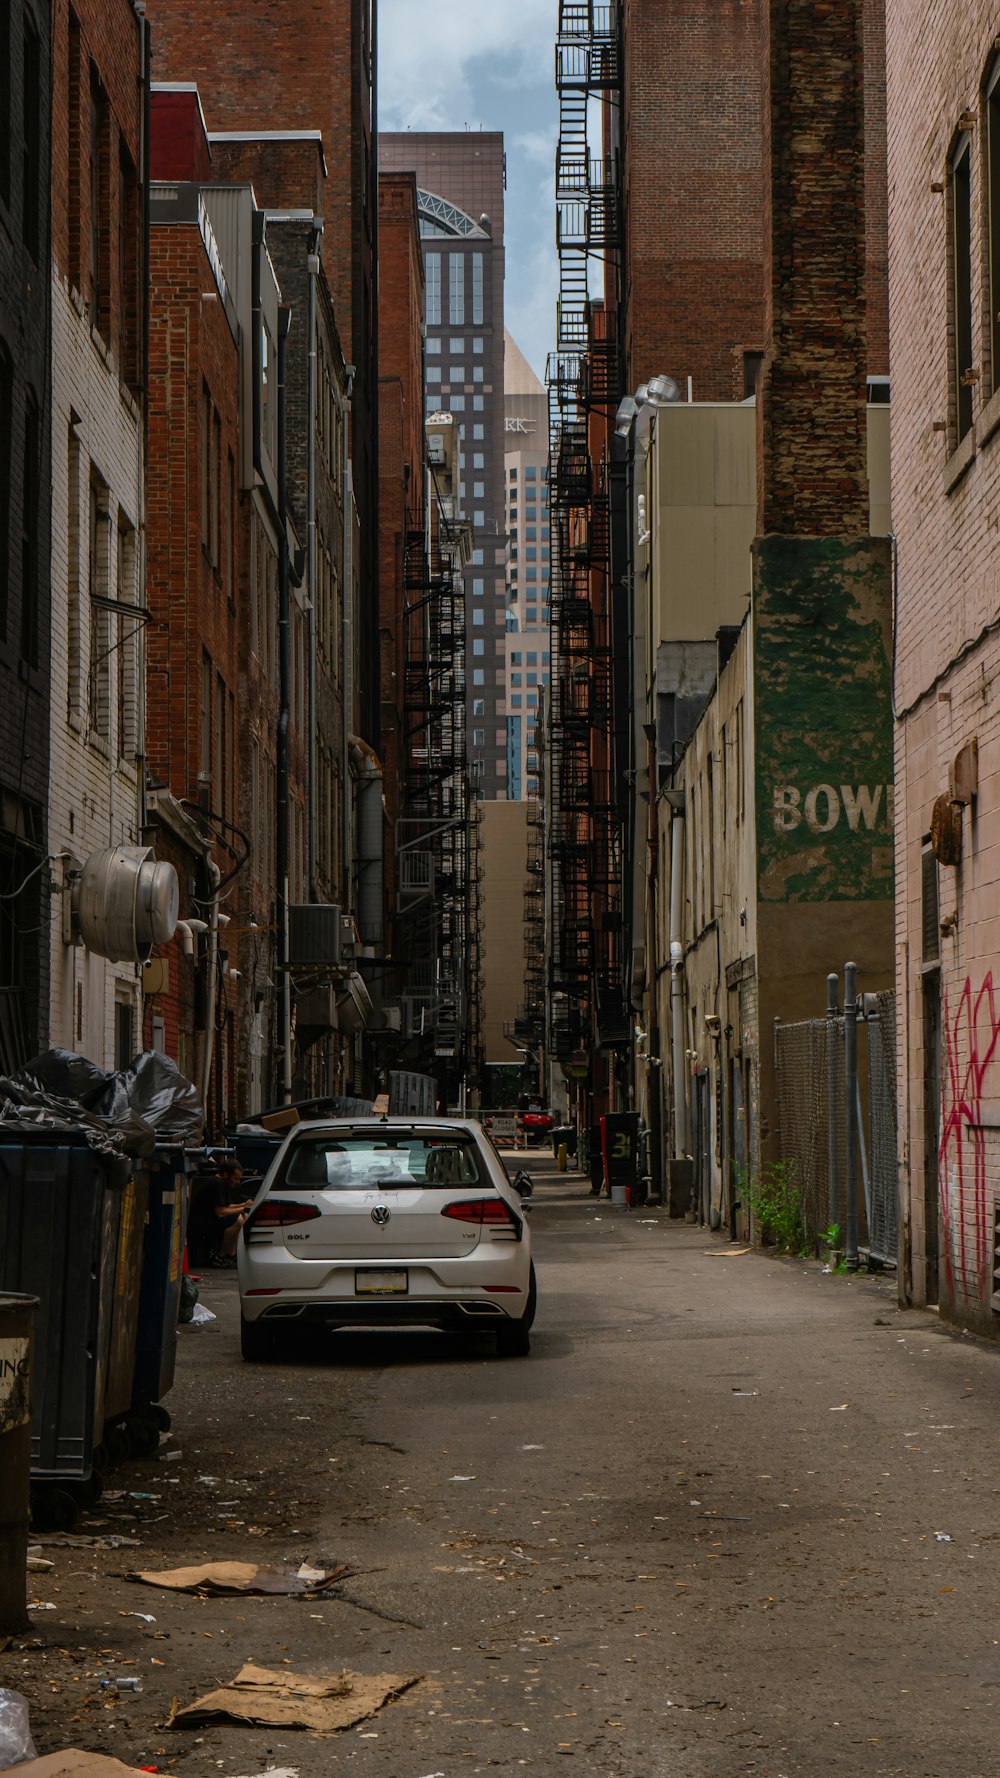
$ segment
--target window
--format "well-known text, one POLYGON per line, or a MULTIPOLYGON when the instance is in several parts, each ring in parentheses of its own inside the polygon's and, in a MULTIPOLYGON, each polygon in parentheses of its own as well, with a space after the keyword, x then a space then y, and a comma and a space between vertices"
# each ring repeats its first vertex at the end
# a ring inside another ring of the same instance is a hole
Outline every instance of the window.
POLYGON ((223 815, 227 805, 226 690, 222 676, 217 676, 216 684, 215 744, 212 787, 212 808, 223 815))
POLYGON ((464 395, 451 395, 449 398, 449 408, 452 413, 465 412, 466 401, 464 395))
POLYGON ((464 383, 465 379, 465 367, 460 364, 454 363, 449 366, 449 378, 452 383, 464 383))
POLYGON ((485 370, 483 366, 476 364, 473 368, 473 382, 478 384, 484 382, 485 370))
POLYGON ((484 342, 483 337, 479 336, 472 339, 471 346, 473 354, 480 355, 484 352, 484 342))
POLYGON ((473 746, 478 747, 485 747, 485 728, 473 728, 473 746))
POLYGON ((449 338, 449 350, 452 355, 457 354, 464 353, 465 347, 464 337, 463 336, 449 338))
POLYGON ((473 483, 473 494, 475 499, 481 500, 485 499, 485 481, 478 480, 473 483))
POLYGON ((480 638, 474 638, 472 645, 472 652, 474 657, 480 657, 484 656, 485 650, 485 646, 484 639, 480 638))
POLYGON ((213 408, 211 438, 210 480, 210 558, 214 569, 218 571, 220 563, 220 493, 221 471, 221 422, 219 412, 213 408))
POLYGON ((481 423, 475 423, 472 428, 473 434, 474 441, 480 441, 484 440, 484 425, 481 423))
POLYGON ((973 421, 972 363, 971 172, 971 139, 966 132, 960 138, 952 154, 950 180, 953 267, 952 296, 952 343, 954 359, 954 403, 956 423, 956 442, 961 441, 971 429, 973 421))
POLYGON ((521 709, 522 705, 522 695, 519 693, 514 693, 511 697, 511 704, 513 709, 521 709))
POLYGON ((110 731, 110 612, 98 602, 109 596, 110 567, 108 556, 110 541, 110 510, 108 489, 92 467, 89 484, 88 535, 88 600, 89 634, 88 729, 90 738, 107 739, 110 731))
POLYGON ((22 556, 20 650, 22 659, 32 668, 37 668, 39 659, 39 603, 40 587, 39 534, 41 487, 41 456, 42 428, 41 413, 33 392, 28 390, 25 403, 24 428, 22 512, 22 556))
POLYGON ((526 695, 526 700, 529 707, 534 708, 537 704, 537 692, 533 691, 529 691, 526 695))
POLYGON ((139 249, 139 196, 135 170, 123 139, 120 139, 118 161, 119 183, 118 274, 120 350, 125 381, 134 389, 138 388, 141 376, 140 351, 140 301, 138 271, 139 249))
POLYGON ((537 527, 533 526, 526 526, 525 531, 525 537, 527 541, 533 542, 537 542, 537 527))
POLYGON ((537 672, 528 672, 526 675, 526 682, 529 687, 538 685, 537 672))
POLYGON ((6 640, 10 589, 10 507, 13 428, 13 367, 11 357, 0 343, 0 640, 6 640))
MULTIPOLYGON (((537 480, 537 468, 533 465, 528 465, 525 469, 525 476, 526 480, 533 481, 537 480)), ((532 498, 535 492, 532 491, 532 498)))
POLYGON ((484 609, 480 605, 472 608, 472 621, 473 627, 483 627, 485 622, 484 609))
POLYGON ((536 581, 538 571, 536 567, 528 567, 526 570, 526 578, 528 582, 532 582, 536 581))
POLYGON ((520 666, 522 662, 522 656, 520 652, 513 652, 510 657, 512 665, 520 666))
MULTIPOLYGON (((439 326, 441 322, 441 253, 426 253, 425 262, 425 318, 427 326, 439 326)), ((436 342, 438 351, 441 346, 436 342)))
POLYGON ((485 700, 481 699, 473 699, 473 717, 485 717, 485 700))
POLYGON ((484 399, 482 395, 473 395, 472 400, 473 412, 484 412, 484 399))
POLYGON ((22 200, 22 240, 36 263, 39 257, 42 190, 41 165, 41 57, 39 36, 26 13, 24 20, 22 88, 23 97, 22 200))
POLYGON ((480 252, 472 253, 472 321, 474 325, 482 324, 484 318, 483 301, 484 255, 480 252))
POLYGON ((511 685, 519 688, 522 684, 522 674, 519 672, 512 672, 511 677, 511 685))
POLYGON ((526 621, 530 626, 537 623, 537 607, 528 607, 526 610, 526 621))
POLYGON ((427 355, 434 356, 440 355, 442 348, 442 342, 440 336, 426 338, 425 347, 427 355))
POLYGON ((92 325, 96 326, 106 340, 109 335, 109 316, 110 184, 107 153, 109 129, 107 99, 92 68, 90 91, 90 216, 87 295, 89 299, 92 325))
POLYGON ((212 672, 210 658, 203 649, 201 668, 201 727, 199 776, 206 781, 210 781, 212 765, 212 709, 211 698, 212 672))
POLYGON ((483 687, 485 682, 485 677, 484 670, 478 668, 473 670, 473 683, 474 687, 483 687))
POLYGON ((537 550, 533 545, 528 545, 525 550, 525 557, 527 562, 532 562, 537 560, 537 550))
POLYGON ((940 954, 940 917, 938 871, 937 863, 929 838, 923 842, 921 854, 921 907, 922 957, 924 962, 934 961, 940 954))
POLYGON ((438 365, 432 366, 428 365, 426 369, 426 384, 429 386, 436 386, 442 384, 442 368, 438 365))
POLYGON ((537 665, 537 652, 529 651, 526 656, 527 664, 531 666, 537 665))
POLYGON ((472 581, 472 591, 474 597, 483 597, 485 588, 485 580, 481 577, 474 577, 472 581))
POLYGON ((485 465, 485 460, 484 453, 480 452, 473 452, 473 469, 484 469, 485 465))
POLYGON ((234 513, 236 501, 235 488, 235 462, 232 450, 227 452, 227 465, 223 488, 223 588, 228 600, 232 601, 234 594, 233 571, 233 549, 234 513))
POLYGON ((460 253, 449 253, 449 320, 452 325, 463 325, 465 318, 465 296, 464 255, 460 253))

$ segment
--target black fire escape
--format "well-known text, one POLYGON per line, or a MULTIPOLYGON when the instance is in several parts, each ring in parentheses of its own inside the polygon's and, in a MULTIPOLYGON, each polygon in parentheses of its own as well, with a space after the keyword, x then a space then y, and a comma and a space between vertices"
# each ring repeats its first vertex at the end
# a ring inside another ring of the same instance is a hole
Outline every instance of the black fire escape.
POLYGON ((590 261, 605 260, 620 247, 621 210, 615 155, 593 152, 593 137, 601 132, 596 111, 620 91, 622 74, 619 3, 597 4, 592 0, 560 0, 556 69, 561 119, 556 164, 557 243, 561 270, 556 350, 549 358, 552 685, 546 846, 551 888, 549 967, 549 1052, 562 1061, 590 1040, 596 1008, 622 976, 618 941, 621 923, 618 823, 611 766, 610 499, 606 445, 618 396, 617 351, 613 318, 590 293, 590 261))
POLYGON ((480 874, 478 860, 478 806, 470 782, 466 745, 465 598, 462 565, 448 514, 442 511, 430 543, 423 527, 408 527, 405 546, 406 650, 404 697, 407 761, 407 799, 397 838, 397 875, 400 927, 406 963, 401 1002, 404 1051, 411 1065, 438 1076, 445 1101, 454 1102, 461 1080, 474 1072, 478 1058, 480 1015, 480 874))

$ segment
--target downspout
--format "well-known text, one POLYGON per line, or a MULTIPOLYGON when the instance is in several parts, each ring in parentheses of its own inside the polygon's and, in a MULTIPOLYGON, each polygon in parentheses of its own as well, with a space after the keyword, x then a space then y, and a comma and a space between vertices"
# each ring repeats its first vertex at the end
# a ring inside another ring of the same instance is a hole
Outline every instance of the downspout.
POLYGON ((341 400, 343 501, 342 573, 341 582, 341 632, 342 746, 343 776, 342 803, 343 891, 346 907, 353 908, 352 805, 350 770, 350 744, 353 722, 353 584, 352 469, 349 448, 349 424, 355 366, 347 364, 345 371, 347 381, 344 395, 341 400))
POLYGON ((206 1118, 209 1122, 209 1090, 214 1050, 218 961, 219 913, 219 889, 221 881, 221 872, 214 860, 209 857, 206 864, 212 887, 212 891, 208 909, 207 956, 207 980, 205 1000, 205 1024, 202 1040, 203 1046, 199 1068, 198 1091, 206 1118))
MULTIPOLYGON (((143 11, 140 15, 141 47, 142 130, 139 172, 142 195, 142 279, 147 298, 140 304, 142 412, 139 434, 138 584, 138 601, 143 609, 148 609, 147 566, 148 544, 146 517, 146 476, 148 459, 149 407, 149 316, 150 226, 151 26, 143 11)), ((136 641, 136 760, 137 834, 141 838, 147 822, 146 789, 146 621, 139 620, 136 641)))
POLYGON ((358 869, 357 924, 362 944, 375 947, 377 955, 381 951, 383 935, 383 827, 384 815, 382 766, 373 749, 364 740, 352 735, 350 739, 350 763, 358 778, 358 835, 357 858, 358 869))
POLYGON ((671 826, 670 937, 670 984, 673 1096, 673 1148, 675 1160, 684 1159, 687 1148, 686 1087, 686 1064, 684 1034, 684 998, 682 920, 683 853, 685 829, 684 816, 675 813, 671 826))
POLYGON ((276 822, 278 1006, 278 1049, 281 1062, 281 1103, 288 1104, 291 1098, 291 988, 289 962, 289 782, 290 671, 289 629, 290 625, 290 571, 287 525, 286 472, 286 353, 291 312, 284 304, 279 308, 277 349, 279 557, 278 600, 279 713, 276 755, 277 799, 276 822))
POLYGON ((307 258, 308 290, 307 448, 308 678, 307 705, 308 880, 310 900, 315 903, 320 900, 317 863, 318 803, 317 765, 317 542, 316 487, 317 375, 317 286, 323 230, 323 220, 316 218, 307 258))

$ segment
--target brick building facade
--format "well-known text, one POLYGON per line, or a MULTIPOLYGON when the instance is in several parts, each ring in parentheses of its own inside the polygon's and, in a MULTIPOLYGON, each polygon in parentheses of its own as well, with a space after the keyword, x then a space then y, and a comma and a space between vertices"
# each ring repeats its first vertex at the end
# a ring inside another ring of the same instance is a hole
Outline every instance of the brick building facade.
MULTIPOLYGON (((142 95, 147 78, 146 35, 140 11, 126 0, 54 0, 52 20, 52 296, 51 391, 52 439, 51 686, 49 850, 78 860, 115 842, 138 843, 140 837, 143 664, 143 625, 128 609, 144 603, 143 516, 145 478, 143 425, 147 274, 143 259, 142 95)), ((82 1050, 104 1066, 131 1059, 139 1031, 140 1004, 135 965, 113 964, 63 940, 61 899, 53 898, 50 932, 51 1042, 82 1050)))
MULTIPOLYGON (((377 188, 372 113, 375 44, 373 0, 298 0, 277 9, 269 0, 150 0, 157 81, 197 81, 211 131, 244 133, 318 131, 325 155, 323 256, 345 359, 355 367, 351 406, 350 439, 360 544, 359 580, 363 591, 359 615, 356 731, 378 743, 377 538, 376 192, 377 188)), ((258 148, 255 161, 263 176, 265 160, 258 148)), ((287 159, 283 156, 283 177, 287 191, 287 159)), ((301 200, 313 208, 315 196, 301 200)))
MULTIPOLYGON (((181 917, 211 920, 212 885, 205 865, 210 856, 223 877, 238 857, 238 715, 241 628, 246 624, 245 574, 239 509, 240 363, 237 316, 199 183, 181 177, 207 160, 207 145, 191 138, 194 153, 159 141, 161 95, 153 94, 152 145, 164 185, 154 184, 151 198, 149 452, 156 469, 150 480, 147 505, 147 596, 151 619, 147 648, 146 781, 186 811, 197 833, 180 862, 181 917)), ((220 1125, 235 1107, 222 1085, 234 1081, 233 1021, 207 1036, 210 960, 203 945, 191 956, 177 938, 166 949, 167 973, 146 1018, 162 1020, 164 1046, 190 1078, 202 1079, 206 1041, 218 1052, 213 1080, 213 1123, 220 1125)), ((163 818, 156 824, 176 863, 183 825, 163 818)), ((168 95, 168 127, 178 107, 168 95)), ((189 95, 188 113, 196 113, 196 95, 189 95)))
POLYGON ((979 0, 955 11, 936 0, 924 12, 916 41, 908 8, 891 0, 887 12, 890 215, 889 258, 893 416, 893 512, 898 564, 895 636, 898 1080, 900 1097, 901 1287, 905 1301, 937 1303, 950 1318, 996 1336, 998 1329, 996 1250, 1000 1188, 996 1135, 1000 1112, 997 989, 1000 829, 1000 725, 994 688, 1000 668, 1000 549, 994 517, 1000 485, 1000 373, 997 142, 1000 137, 996 7, 979 0))
POLYGON ((0 27, 0 559, 0 896, 0 1068, 16 1068, 45 1042, 49 1023, 48 871, 40 867, 47 851, 47 789, 49 742, 50 450, 49 362, 50 344, 50 247, 49 202, 51 12, 48 0, 32 0, 25 6, 5 9, 0 27))
MULTIPOLYGON (((396 902, 393 841, 395 824, 404 813, 408 751, 407 715, 404 706, 407 642, 406 548, 422 553, 425 518, 422 337, 424 285, 414 173, 382 173, 379 188, 379 285, 380 421, 379 434, 381 741, 387 827, 386 888, 387 909, 393 910, 396 902)), ((419 587, 411 594, 414 602, 420 598, 419 587)))

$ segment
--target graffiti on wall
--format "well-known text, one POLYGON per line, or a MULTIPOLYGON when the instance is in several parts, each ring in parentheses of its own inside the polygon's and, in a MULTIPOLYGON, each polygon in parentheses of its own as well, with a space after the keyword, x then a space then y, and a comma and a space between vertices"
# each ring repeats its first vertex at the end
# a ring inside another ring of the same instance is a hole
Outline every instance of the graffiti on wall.
POLYGON ((988 1078, 1000 1048, 1000 1005, 991 970, 977 991, 967 976, 954 1015, 945 989, 942 1004, 943 1045, 938 1169, 945 1275, 949 1296, 988 1302, 992 1293, 992 1204, 988 1200, 986 1133, 983 1127, 988 1078))

